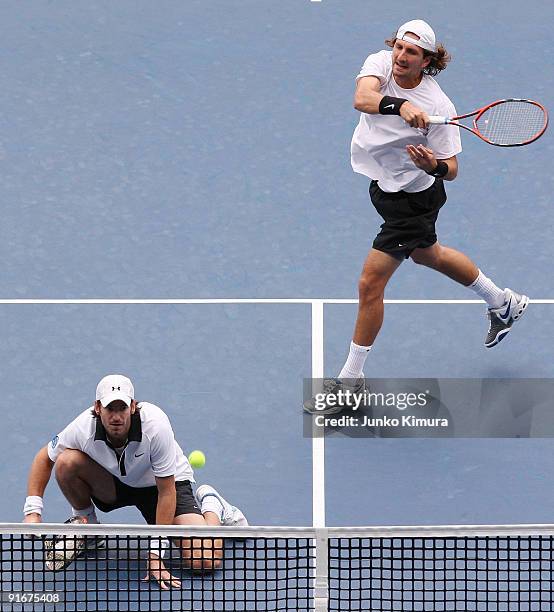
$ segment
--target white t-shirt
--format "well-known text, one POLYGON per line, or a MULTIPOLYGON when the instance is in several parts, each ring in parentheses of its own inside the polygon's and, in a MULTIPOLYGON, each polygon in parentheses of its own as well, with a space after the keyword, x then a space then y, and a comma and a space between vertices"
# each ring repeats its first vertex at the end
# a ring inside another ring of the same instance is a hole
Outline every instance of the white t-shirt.
POLYGON ((107 442, 105 430, 100 420, 93 417, 90 408, 83 412, 60 432, 48 445, 47 450, 50 458, 54 463, 61 453, 68 448, 82 451, 113 475, 126 484, 133 487, 146 487, 156 485, 155 476, 160 477, 175 476, 176 481, 188 480, 194 482, 193 470, 176 440, 167 415, 158 407, 149 403, 141 402, 137 411, 131 418, 131 426, 128 436, 128 443, 121 452, 117 453, 107 442))
MULTIPOLYGON (((409 144, 416 146, 421 144, 432 149, 437 159, 446 159, 458 154, 462 151, 459 127, 444 125, 432 125, 425 129, 411 127, 399 116, 361 113, 360 120, 355 130, 351 145, 351 161, 353 170, 379 182, 379 187, 385 192, 416 192, 424 190, 432 185, 434 178, 417 168, 411 160, 405 148, 409 144)), ((374 76, 381 82, 380 94, 407 99, 429 115, 456 116, 455 107, 432 76, 424 75, 419 85, 411 89, 403 89, 395 81, 392 74, 392 51, 383 50, 368 57, 357 77, 374 76)))

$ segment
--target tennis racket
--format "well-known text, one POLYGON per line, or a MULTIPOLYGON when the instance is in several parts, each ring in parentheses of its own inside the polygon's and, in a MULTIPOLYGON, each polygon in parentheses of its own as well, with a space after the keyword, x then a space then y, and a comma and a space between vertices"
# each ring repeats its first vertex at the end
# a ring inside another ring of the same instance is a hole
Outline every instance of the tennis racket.
POLYGON ((450 118, 441 116, 429 116, 429 123, 455 125, 471 132, 489 144, 504 147, 523 146, 531 143, 538 139, 546 130, 548 123, 548 114, 545 108, 539 103, 531 100, 510 98, 496 101, 470 113, 450 118), (466 126, 457 120, 473 117, 473 127, 466 126))

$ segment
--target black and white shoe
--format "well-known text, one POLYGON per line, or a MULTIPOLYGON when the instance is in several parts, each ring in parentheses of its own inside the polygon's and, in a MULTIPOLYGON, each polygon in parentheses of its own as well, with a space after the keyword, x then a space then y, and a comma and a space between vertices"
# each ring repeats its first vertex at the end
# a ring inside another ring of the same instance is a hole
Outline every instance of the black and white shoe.
POLYGON ((361 394, 365 394, 366 390, 365 379, 363 377, 355 379, 325 378, 323 381, 323 392, 304 401, 303 406, 304 411, 310 414, 323 415, 337 414, 348 408, 356 407, 355 398, 361 394))
MULTIPOLYGON (((47 569, 51 571, 60 571, 66 568, 75 560, 79 557, 85 555, 88 550, 94 550, 106 547, 105 537, 99 536, 70 535, 56 536, 44 542, 45 552, 45 564, 47 569)), ((63 524, 85 524, 88 522, 82 517, 72 517, 63 524)))
POLYGON ((507 288, 505 289, 506 301, 501 307, 493 309, 489 308, 487 313, 489 320, 489 329, 485 341, 485 347, 490 348, 498 344, 509 332, 514 322, 520 319, 523 315, 529 303, 529 297, 519 294, 507 288))

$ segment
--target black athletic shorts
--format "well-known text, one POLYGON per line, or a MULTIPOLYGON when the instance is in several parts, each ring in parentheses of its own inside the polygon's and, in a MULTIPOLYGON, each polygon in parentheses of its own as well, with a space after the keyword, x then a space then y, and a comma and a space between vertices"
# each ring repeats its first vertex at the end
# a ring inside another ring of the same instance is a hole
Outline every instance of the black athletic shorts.
POLYGON ((381 190, 376 181, 371 181, 369 190, 372 203, 379 214, 384 220, 380 230, 373 243, 373 248, 386 253, 398 259, 408 258, 414 249, 432 246, 437 240, 435 225, 440 208, 445 204, 447 198, 443 180, 437 178, 430 187, 423 191, 412 193, 402 191, 393 193, 388 193, 381 190))
MULTIPOLYGON (((146 487, 132 487, 122 482, 117 477, 113 476, 114 483, 116 488, 116 501, 112 504, 108 504, 92 496, 92 500, 95 506, 103 512, 109 512, 116 509, 128 506, 136 506, 148 524, 156 524, 156 512, 158 497, 158 491, 156 486, 146 487)), ((188 481, 176 481, 176 504, 175 517, 184 514, 202 514, 198 507, 192 491, 191 483, 188 481)))

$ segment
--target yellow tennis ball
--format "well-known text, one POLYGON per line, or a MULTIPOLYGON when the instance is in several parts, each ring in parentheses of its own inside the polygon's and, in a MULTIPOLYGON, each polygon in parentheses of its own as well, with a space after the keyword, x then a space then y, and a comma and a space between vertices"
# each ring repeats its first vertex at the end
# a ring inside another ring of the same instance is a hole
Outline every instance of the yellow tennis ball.
POLYGON ((188 458, 190 465, 194 468, 200 468, 204 467, 206 462, 206 458, 203 452, 199 450, 194 450, 189 454, 188 458))

